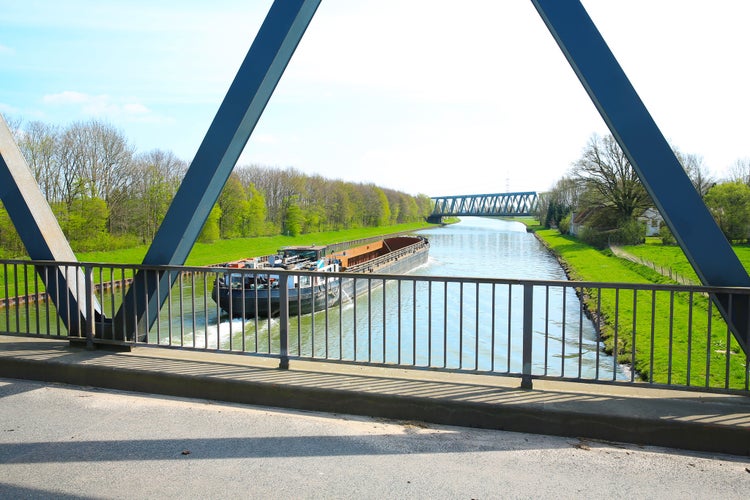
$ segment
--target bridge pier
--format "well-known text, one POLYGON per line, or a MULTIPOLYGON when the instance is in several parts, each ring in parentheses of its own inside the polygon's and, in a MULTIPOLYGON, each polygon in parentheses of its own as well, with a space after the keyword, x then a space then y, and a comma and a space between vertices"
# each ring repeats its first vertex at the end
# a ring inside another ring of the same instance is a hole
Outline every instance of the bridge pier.
POLYGON ((427 217, 427 222, 433 224, 442 224, 443 222, 443 216, 441 215, 432 214, 427 217))

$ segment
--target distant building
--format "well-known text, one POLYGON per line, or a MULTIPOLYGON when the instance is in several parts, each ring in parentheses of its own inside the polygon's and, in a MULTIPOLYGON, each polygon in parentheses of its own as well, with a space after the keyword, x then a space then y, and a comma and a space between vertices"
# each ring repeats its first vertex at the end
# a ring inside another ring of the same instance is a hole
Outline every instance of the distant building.
POLYGON ((646 236, 654 236, 658 235, 661 227, 664 221, 659 211, 654 208, 648 208, 639 218, 638 216, 638 221, 644 223, 646 228, 646 236))

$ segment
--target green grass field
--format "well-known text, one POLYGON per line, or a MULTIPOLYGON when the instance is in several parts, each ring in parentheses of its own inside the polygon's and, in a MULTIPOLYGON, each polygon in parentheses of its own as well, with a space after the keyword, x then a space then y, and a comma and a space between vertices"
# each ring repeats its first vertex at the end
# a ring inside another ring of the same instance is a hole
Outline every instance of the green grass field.
MULTIPOLYGON (((743 389, 745 385, 746 359, 734 338, 728 335, 726 324, 708 299, 699 294, 642 291, 638 292, 601 289, 585 291, 588 310, 595 310, 599 305, 601 313, 601 336, 608 352, 616 352, 619 362, 631 364, 642 379, 662 383, 672 383, 697 386, 724 387, 728 369, 729 388, 743 389), (729 339, 729 355, 726 347, 729 339), (669 317, 675 318, 670 325, 669 317)), ((647 267, 617 258, 608 251, 599 251, 570 236, 560 235, 557 230, 543 229, 535 232, 561 260, 573 280, 621 283, 669 283, 668 279, 647 267)), ((660 249, 652 246, 650 255, 656 255, 660 249)), ((672 253, 675 247, 663 247, 672 253)), ((626 247, 630 250, 644 247, 626 247)))

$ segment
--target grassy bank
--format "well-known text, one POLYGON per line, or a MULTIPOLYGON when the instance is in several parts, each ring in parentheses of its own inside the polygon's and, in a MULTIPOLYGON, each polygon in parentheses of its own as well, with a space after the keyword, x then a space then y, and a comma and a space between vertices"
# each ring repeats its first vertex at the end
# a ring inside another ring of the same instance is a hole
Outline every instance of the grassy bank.
MULTIPOLYGON (((699 284, 699 280, 683 251, 679 246, 668 246, 662 245, 660 239, 654 238, 648 238, 645 245, 624 246, 623 249, 632 254, 664 268, 671 268, 674 272, 699 284)), ((746 270, 750 271, 750 246, 746 245, 733 245, 733 250, 746 270)))
MULTIPOLYGON (((696 293, 640 292, 617 291, 604 289, 587 289, 583 296, 589 310, 596 310, 597 303, 601 304, 601 336, 607 351, 616 354, 619 362, 631 365, 641 379, 664 383, 670 383, 700 386, 723 387, 728 369, 729 387, 738 389, 745 388, 745 357, 734 338, 728 335, 726 324, 707 298, 696 293), (727 340, 730 353, 727 358, 727 340)), ((601 251, 589 246, 570 236, 561 235, 555 230, 536 228, 535 235, 558 257, 571 279, 585 281, 632 283, 669 283, 668 279, 646 267, 617 258, 608 251, 601 251)))

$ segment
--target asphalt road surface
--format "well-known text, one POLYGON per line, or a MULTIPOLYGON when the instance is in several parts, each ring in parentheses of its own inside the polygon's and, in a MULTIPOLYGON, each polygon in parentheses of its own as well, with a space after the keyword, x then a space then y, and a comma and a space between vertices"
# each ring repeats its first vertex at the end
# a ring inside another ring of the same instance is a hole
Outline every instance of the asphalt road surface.
POLYGON ((596 441, 306 412, 291 411, 5 379, 0 379, 0 498, 447 498, 470 499, 503 498, 610 498, 632 496, 659 498, 747 498, 750 491, 750 458, 697 453, 596 441))

